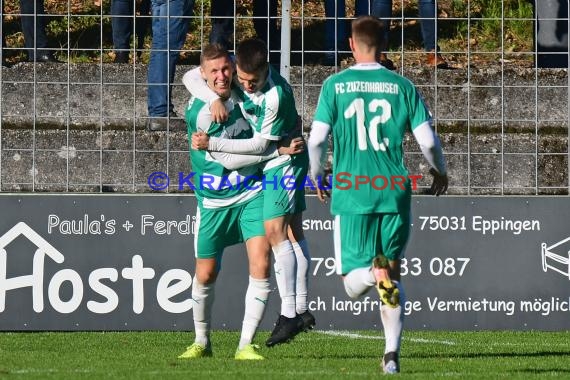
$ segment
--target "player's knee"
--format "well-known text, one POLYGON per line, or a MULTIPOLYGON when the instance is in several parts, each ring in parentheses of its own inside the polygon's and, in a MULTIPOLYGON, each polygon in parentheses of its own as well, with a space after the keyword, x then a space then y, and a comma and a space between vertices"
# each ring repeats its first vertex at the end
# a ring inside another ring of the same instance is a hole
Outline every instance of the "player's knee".
POLYGON ((268 278, 270 274, 270 265, 269 260, 262 260, 258 262, 250 263, 249 268, 250 276, 254 277, 255 278, 268 278))
POLYGON ((281 230, 277 228, 273 228, 269 229, 266 228, 266 236, 272 247, 280 243, 285 240, 287 240, 287 235, 281 230))
MULTIPOLYGON (((348 281, 343 281, 344 286, 346 294, 352 299, 357 299, 362 296, 363 293, 357 291, 351 287, 348 281)), ((368 290, 367 288, 366 291, 368 290)))
POLYGON ((278 218, 273 220, 267 221, 264 223, 265 233, 266 231, 266 236, 271 246, 275 246, 283 241, 288 239, 287 234, 287 224, 284 218, 278 218))
POLYGON ((203 271, 199 272, 196 272, 195 279, 197 281, 201 284, 208 285, 206 284, 211 284, 215 282, 217 278, 217 273, 214 271, 203 271))

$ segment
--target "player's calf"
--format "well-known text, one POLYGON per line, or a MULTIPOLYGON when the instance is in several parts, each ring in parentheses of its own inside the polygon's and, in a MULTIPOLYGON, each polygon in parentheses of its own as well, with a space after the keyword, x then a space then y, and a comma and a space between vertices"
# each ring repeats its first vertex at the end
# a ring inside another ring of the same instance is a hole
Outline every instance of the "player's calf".
POLYGON ((389 261, 384 255, 380 254, 374 258, 372 268, 374 276, 376 280, 376 289, 382 303, 390 307, 395 308, 399 306, 400 297, 399 290, 395 283, 389 278, 389 261))

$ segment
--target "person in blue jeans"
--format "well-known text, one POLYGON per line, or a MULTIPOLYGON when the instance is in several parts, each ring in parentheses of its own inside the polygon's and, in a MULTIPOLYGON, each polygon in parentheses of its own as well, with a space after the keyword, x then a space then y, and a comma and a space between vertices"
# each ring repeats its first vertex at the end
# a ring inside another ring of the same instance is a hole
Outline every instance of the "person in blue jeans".
POLYGON ((177 118, 171 98, 172 88, 176 66, 180 51, 184 44, 189 26, 190 18, 193 14, 194 0, 151 0, 152 16, 152 44, 148 69, 148 94, 147 99, 148 115, 146 126, 148 131, 156 131, 172 129, 186 129, 184 121, 177 118))
MULTIPOLYGON (((27 52, 27 59, 31 62, 60 62, 54 55, 52 50, 48 48, 48 40, 46 32, 46 27, 48 19, 45 15, 44 0, 20 0, 20 5, 21 25, 24 38, 24 45, 27 52)), ((5 37, 2 33, 2 47, 5 48, 5 37)), ((4 53, 2 58, 3 66, 5 63, 4 53)), ((0 5, 3 9, 4 2, 2 1, 0 5)))
MULTIPOLYGON (((277 18, 278 4, 277 0, 253 0, 253 23, 256 35, 260 39, 264 41, 269 50, 274 52, 270 54, 270 62, 278 66, 280 54, 280 34, 277 27, 277 18)), ((234 15, 235 1, 221 0, 211 0, 211 6, 212 28, 209 39, 210 44, 219 43, 229 51, 233 50, 234 45, 230 38, 234 30, 234 15)))
MULTIPOLYGON (((418 0, 419 15, 424 49, 428 54, 426 61, 426 65, 442 68, 447 67, 447 63, 443 57, 439 54, 436 39, 436 21, 437 13, 435 0, 418 0)), ((392 0, 373 0, 372 9, 371 14, 383 20, 390 20, 392 17, 392 0)), ((385 45, 383 49, 387 47, 389 36, 389 27, 390 21, 384 29, 384 34, 382 39, 385 45)), ((380 61, 389 61, 386 57, 385 53, 381 53, 380 61)))
MULTIPOLYGON (((325 64, 332 66, 338 63, 338 52, 349 50, 347 44, 348 37, 347 28, 350 24, 350 20, 346 20, 346 7, 345 0, 325 0, 325 15, 326 19, 325 24, 325 48, 327 52, 325 54, 325 64)), ((370 14, 370 0, 355 0, 355 17, 370 14)))
POLYGON ((115 54, 114 63, 128 63, 131 40, 133 33, 133 22, 134 24, 134 33, 137 37, 136 46, 137 51, 136 56, 140 57, 144 44, 144 39, 151 24, 149 14, 150 16, 150 0, 142 0, 137 8, 141 17, 135 17, 135 2, 132 0, 111 0, 112 30, 112 35, 115 54))

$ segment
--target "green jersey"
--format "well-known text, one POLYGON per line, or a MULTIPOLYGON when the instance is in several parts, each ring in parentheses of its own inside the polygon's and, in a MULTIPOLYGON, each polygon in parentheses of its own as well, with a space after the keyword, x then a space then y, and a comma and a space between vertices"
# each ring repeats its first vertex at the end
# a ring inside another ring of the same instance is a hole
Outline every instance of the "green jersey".
POLYGON ((376 64, 359 64, 331 76, 324 82, 318 102, 314 120, 331 126, 333 141, 333 174, 331 212, 336 215, 343 214, 359 214, 409 212, 411 198, 411 187, 407 169, 404 163, 403 144, 405 133, 431 120, 431 116, 416 88, 409 80, 376 64))
MULTIPOLYGON (((295 101, 292 88, 282 76, 270 66, 267 80, 263 87, 258 91, 250 94, 236 85, 233 89, 233 93, 237 97, 241 109, 244 116, 257 133, 267 140, 277 141, 285 137, 296 128, 297 120, 297 113, 295 105, 295 101)), ((281 166, 291 159, 289 155, 283 155, 267 162, 264 169, 265 170, 281 166)))
MULTIPOLYGON (((192 178, 196 196, 200 206, 206 208, 224 208, 236 206, 252 199, 261 190, 260 181, 261 175, 258 166, 254 165, 232 171, 226 168, 214 159, 208 151, 190 149, 190 157, 194 174, 192 178)), ((193 96, 189 101, 185 112, 185 116, 188 128, 188 134, 189 142, 192 133, 202 131, 212 136, 231 139, 236 138, 252 138, 252 130, 248 123, 243 118, 239 107, 234 107, 231 99, 224 103, 229 112, 228 120, 221 124, 212 122, 209 107, 205 102, 193 96)))

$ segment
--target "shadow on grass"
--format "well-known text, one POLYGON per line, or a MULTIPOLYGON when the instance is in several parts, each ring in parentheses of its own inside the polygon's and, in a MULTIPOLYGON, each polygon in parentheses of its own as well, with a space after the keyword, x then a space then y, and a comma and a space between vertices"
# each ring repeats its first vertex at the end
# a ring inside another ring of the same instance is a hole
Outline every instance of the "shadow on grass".
POLYGON ((412 359, 418 359, 441 358, 469 358, 498 357, 540 357, 544 358, 561 356, 566 357, 570 354, 570 349, 567 351, 549 351, 527 352, 520 353, 512 352, 500 352, 478 353, 459 353, 455 354, 443 353, 426 353, 414 354, 405 357, 412 359))

